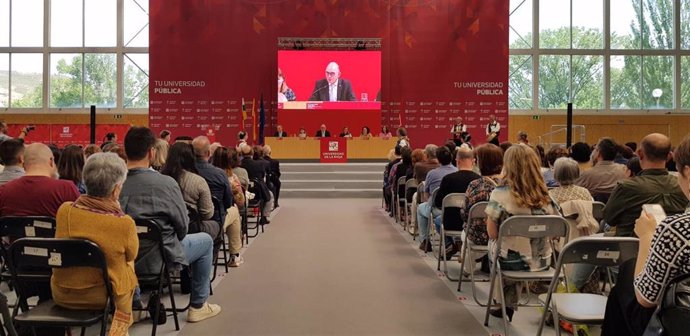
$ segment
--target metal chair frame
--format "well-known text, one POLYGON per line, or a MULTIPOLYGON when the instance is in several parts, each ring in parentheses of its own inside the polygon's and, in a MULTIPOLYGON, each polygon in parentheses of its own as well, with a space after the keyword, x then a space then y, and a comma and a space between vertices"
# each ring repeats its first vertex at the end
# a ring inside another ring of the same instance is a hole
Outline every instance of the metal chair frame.
POLYGON ((462 237, 463 230, 446 230, 445 226, 450 224, 445 222, 446 210, 453 208, 457 208, 462 213, 464 210, 466 199, 466 195, 463 193, 451 193, 443 197, 442 204, 442 209, 440 231, 440 236, 438 250, 437 270, 441 271, 441 264, 443 264, 443 272, 447 279, 451 281, 458 281, 460 277, 454 278, 449 275, 447 267, 447 262, 445 250, 445 237, 449 237, 453 238, 458 237, 462 237))
MULTIPOLYGON (((483 201, 485 202, 478 202, 471 207, 467 217, 469 218, 465 224, 465 234, 463 239, 463 243, 461 255, 461 271, 457 291, 460 292, 462 283, 468 281, 462 277, 464 277, 465 264, 467 263, 467 258, 473 259, 472 251, 473 252, 488 254, 488 246, 476 245, 469 240, 469 236, 472 229, 470 224, 476 219, 486 219, 485 209, 489 202, 483 201)), ((479 301, 476 294, 476 282, 489 282, 489 279, 475 280, 474 269, 469 272, 469 281, 471 285, 473 300, 480 306, 486 306, 486 304, 479 301)))
POLYGON ((415 179, 410 179, 405 182, 405 188, 404 211, 405 217, 404 230, 408 231, 412 223, 411 213, 412 199, 411 191, 413 190, 416 192, 418 187, 417 183, 415 179), (408 193, 410 195, 408 198, 408 193))

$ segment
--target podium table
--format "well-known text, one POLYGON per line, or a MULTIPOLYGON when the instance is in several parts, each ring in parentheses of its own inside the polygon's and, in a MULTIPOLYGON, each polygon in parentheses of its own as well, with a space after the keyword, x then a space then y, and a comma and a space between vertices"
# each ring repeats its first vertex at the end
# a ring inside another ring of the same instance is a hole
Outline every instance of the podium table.
MULTIPOLYGON (((301 159, 320 160, 321 144, 320 138, 310 137, 306 139, 300 139, 295 137, 277 138, 268 136, 265 140, 265 144, 270 145, 272 152, 272 157, 276 159, 301 159)), ((387 158, 388 152, 396 146, 397 138, 385 139, 373 137, 368 140, 364 140, 357 138, 347 139, 347 159, 354 159, 383 160, 387 158)))

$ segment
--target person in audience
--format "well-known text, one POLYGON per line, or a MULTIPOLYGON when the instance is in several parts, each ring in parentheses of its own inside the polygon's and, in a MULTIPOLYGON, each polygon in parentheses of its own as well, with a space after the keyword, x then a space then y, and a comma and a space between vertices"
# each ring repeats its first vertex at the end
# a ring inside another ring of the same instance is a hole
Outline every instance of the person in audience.
MULTIPOLYGON (((210 189, 211 193, 220 203, 221 209, 215 209, 212 219, 218 223, 223 223, 223 218, 225 214, 225 210, 231 207, 233 203, 232 191, 225 172, 209 163, 209 160, 211 156, 210 143, 207 137, 203 136, 199 136, 194 139, 192 144, 196 158, 195 165, 199 175, 205 179, 210 189)), ((216 240, 219 236, 211 236, 216 240)))
POLYGON ((616 236, 634 236, 633 232, 635 219, 639 217, 643 204, 660 204, 668 215, 672 215, 684 212, 689 203, 680 187, 676 177, 669 174, 665 167, 667 158, 671 150, 671 143, 669 138, 663 134, 653 133, 642 139, 638 153, 642 170, 635 178, 621 181, 611 195, 604 209, 604 218, 607 224, 616 228, 616 236))
MULTIPOLYGON (((410 210, 410 218, 408 219, 412 224, 410 228, 416 228, 416 223, 417 199, 418 195, 415 189, 409 189, 405 195, 406 199, 411 199, 410 210)), ((424 150, 420 149, 413 150, 411 155, 412 161, 412 165, 411 169, 408 169, 408 173, 406 175, 406 181, 414 178, 414 167, 418 164, 424 161, 425 157, 424 150)))
POLYGON ((626 165, 626 174, 628 178, 632 178, 638 175, 642 170, 639 157, 636 156, 629 160, 626 165))
POLYGON ((592 155, 596 158, 596 163, 593 167, 582 172, 576 183, 578 185, 588 189, 595 199, 605 203, 616 186, 618 182, 626 178, 625 171, 625 166, 612 162, 618 152, 617 145, 611 138, 602 138, 596 146, 596 155, 592 155))
MULTIPOLYGON (((474 163, 474 152, 466 143, 458 148, 456 155, 457 171, 446 175, 442 179, 436 196, 433 202, 435 208, 442 208, 443 198, 452 193, 465 193, 469 185, 472 181, 482 178, 473 171, 474 163)), ((451 237, 446 237, 445 245, 446 259, 448 260, 459 250, 457 245, 451 237)), ((441 217, 435 221, 437 232, 441 231, 441 217)))
MULTIPOLYGON (((0 143, 7 140, 12 139, 14 139, 12 137, 8 135, 8 125, 4 122, 0 121, 0 143)), ((21 129, 19 136, 15 138, 22 141, 25 137, 29 133, 33 126, 27 126, 21 129)))
POLYGON ((126 162, 127 162, 127 158, 126 153, 124 147, 119 146, 118 144, 112 143, 105 146, 102 151, 105 152, 110 152, 115 153, 122 159, 126 162))
POLYGON ((549 195, 559 204, 567 201, 578 200, 593 201, 592 196, 587 189, 574 184, 580 175, 580 168, 578 162, 568 157, 562 157, 555 160, 554 167, 553 176, 555 184, 559 186, 549 190, 549 195))
MULTIPOLYGON (((206 232, 187 234, 189 220, 184 200, 178 184, 173 178, 158 173, 150 169, 150 164, 155 154, 153 147, 156 139, 151 130, 145 127, 132 127, 125 136, 124 145, 128 159, 128 175, 121 192, 119 200, 123 211, 132 217, 152 220, 161 228, 166 259, 177 268, 183 265, 191 266, 194 270, 192 274, 190 305, 187 315, 187 322, 198 322, 220 314, 221 306, 207 302, 210 291, 210 279, 213 257, 213 240, 206 232)), ((157 244, 141 241, 136 265, 136 272, 145 274, 158 273, 162 264, 157 244)))
POLYGON ((568 151, 562 146, 553 146, 546 155, 546 159, 549 169, 543 173, 543 177, 546 182, 548 188, 550 188, 559 186, 558 182, 554 178, 554 167, 555 161, 559 158, 564 157, 568 157, 568 151))
POLYGON ((391 170, 388 184, 390 185, 391 190, 391 194, 398 192, 398 199, 402 200, 405 196, 404 191, 399 189, 398 182, 401 177, 406 177, 408 170, 413 169, 412 162, 411 149, 408 147, 403 147, 400 152, 401 154, 401 161, 391 167, 391 170))
POLYGON ((161 174, 172 177, 178 184, 186 206, 194 210, 199 216, 198 227, 190 228, 190 233, 205 232, 215 239, 219 234, 220 228, 217 222, 211 220, 214 214, 214 207, 209 186, 205 179, 199 175, 195 163, 195 155, 192 147, 185 143, 175 143, 170 149, 166 162, 160 171, 161 174))
POLYGON ((163 166, 165 165, 169 150, 169 146, 168 142, 164 140, 159 138, 156 142, 154 146, 156 153, 154 158, 152 162, 152 169, 160 172, 163 166))
POLYGON ((388 126, 384 125, 383 124, 381 131, 378 136, 379 137, 386 140, 391 138, 392 136, 392 134, 389 129, 388 126))
MULTIPOLYGON (((89 157, 83 169, 83 181, 88 192, 72 202, 63 203, 57 211, 55 238, 74 238, 87 239, 97 244, 106 258, 108 269, 108 276, 113 290, 115 311, 110 329, 110 335, 125 335, 132 322, 132 306, 134 291, 137 286, 137 277, 133 267, 139 248, 139 241, 133 219, 122 211, 118 199, 127 175, 127 164, 114 153, 98 153, 89 157)), ((99 270, 94 268, 81 267, 68 269, 54 268, 50 283, 54 300, 57 305, 72 309, 101 309, 106 305, 105 285, 99 270)))
MULTIPOLYGON (((250 181, 253 181, 261 183, 265 183, 265 179, 267 168, 264 164, 264 160, 259 161, 254 158, 254 151, 251 147, 247 146, 243 148, 243 159, 241 163, 242 168, 246 169, 250 181)), ((269 217, 272 210, 273 201, 272 203, 273 196, 270 192, 260 195, 255 196, 259 197, 263 200, 264 204, 262 211, 263 216, 261 217, 260 224, 269 224, 270 222, 267 217, 269 217)), ((264 189, 259 186, 255 186, 255 191, 264 189)))
POLYGON ((592 168, 592 164, 591 160, 592 150, 588 144, 581 142, 577 142, 570 147, 570 157, 576 161, 577 161, 580 169, 580 173, 592 168))
POLYGON ((429 217, 433 214, 434 218, 441 215, 441 209, 434 206, 436 204, 435 199, 428 199, 432 192, 440 187, 441 182, 444 177, 452 173, 457 172, 457 168, 451 164, 453 158, 449 149, 445 146, 437 147, 436 156, 441 166, 428 172, 425 182, 424 190, 423 191, 425 196, 421 199, 426 201, 422 203, 417 207, 417 219, 420 241, 420 249, 426 252, 431 251, 431 244, 429 238, 429 217))
POLYGON ((619 164, 626 165, 628 161, 634 157, 635 156, 633 150, 628 147, 623 145, 619 145, 618 148, 618 152, 616 156, 613 161, 619 164))
POLYGON ((301 127, 303 128, 300 128, 299 133, 297 135, 298 138, 303 140, 308 138, 308 136, 306 132, 305 128, 301 127))
POLYGON ((417 148, 412 151, 411 155, 412 165, 408 171, 406 176, 406 180, 408 180, 414 178, 414 173, 416 165, 425 161, 425 154, 423 149, 417 148))
POLYGON ((64 149, 58 164, 58 170, 59 178, 63 180, 68 180, 73 182, 81 194, 86 194, 86 188, 82 180, 82 172, 84 164, 84 154, 82 148, 76 145, 69 145, 64 149))
POLYGON ((193 138, 189 136, 183 135, 184 136, 179 136, 175 138, 175 143, 180 142, 184 142, 188 144, 191 144, 193 140, 193 138))
POLYGON ((507 141, 505 142, 503 142, 498 145, 502 150, 504 154, 513 144, 511 142, 507 141))
POLYGON ((317 132, 316 131, 315 137, 318 138, 327 138, 331 137, 331 135, 329 131, 327 129, 325 124, 322 124, 317 132))
POLYGON ((247 134, 245 131, 241 130, 242 131, 239 131, 237 136, 238 140, 235 148, 240 149, 244 146, 247 145, 247 134))
MULTIPOLYGON (((635 222, 634 231, 639 238, 639 250, 638 257, 625 263, 620 269, 618 279, 608 298, 602 330, 602 336, 619 335, 642 335, 662 298, 663 293, 671 280, 678 276, 690 273, 690 231, 686 228, 690 227, 690 213, 687 212, 667 217, 659 223, 649 214, 643 211, 635 222)), ((673 153, 679 174, 677 182, 687 201, 690 197, 690 137, 686 137, 673 153)), ((641 142, 640 147, 644 151, 645 144, 641 142)))
POLYGON ((93 154, 102 152, 101 148, 98 146, 94 144, 89 144, 84 150, 84 154, 85 160, 93 154))
POLYGON ((390 180, 392 168, 393 166, 401 161, 401 151, 402 147, 398 146, 394 146, 396 147, 391 151, 393 155, 389 154, 388 158, 389 162, 386 166, 384 170, 383 192, 384 196, 384 200, 388 211, 392 214, 392 197, 390 180))
MULTIPOLYGON (((550 246, 542 239, 535 240, 519 237, 506 237, 501 246, 501 251, 494 251, 493 245, 498 237, 500 226, 507 217, 514 215, 553 215, 558 214, 557 206, 551 200, 540 170, 540 161, 534 150, 525 145, 514 145, 507 150, 504 157, 504 178, 503 183, 492 191, 486 210, 487 218, 487 232, 490 239, 489 246, 490 254, 499 252, 501 257, 505 260, 509 259, 509 250, 513 250, 512 257, 516 251, 520 256, 515 260, 523 260, 523 265, 518 269, 528 269, 533 272, 548 269, 551 256, 550 246), (531 246, 540 247, 534 252, 531 246)), ((504 281, 503 288, 497 287, 496 290, 503 290, 504 294, 507 317, 511 321, 516 306, 522 283, 510 281, 504 281)), ((491 316, 502 318, 502 309, 491 309, 491 316)))
POLYGON ((281 138, 288 137, 288 136, 287 132, 284 131, 282 125, 277 125, 276 128, 276 132, 274 133, 274 137, 281 138))
POLYGON ((110 144, 117 144, 117 134, 113 132, 109 132, 111 133, 107 133, 104 139, 104 141, 101 145, 101 149, 103 149, 103 151, 107 151, 103 148, 106 146, 110 144))
POLYGON ((528 134, 524 131, 522 130, 518 132, 517 140, 517 144, 522 144, 529 145, 528 134))
POLYGON ((274 199, 274 209, 279 207, 278 199, 280 194, 281 184, 280 178, 281 174, 280 169, 280 163, 278 160, 271 158, 272 148, 268 145, 263 146, 263 152, 264 158, 269 164, 269 173, 267 177, 267 181, 273 185, 274 199))
POLYGON ((232 207, 227 209, 227 214, 223 226, 223 230, 228 237, 229 247, 229 252, 232 259, 228 262, 228 266, 233 267, 239 267, 244 261, 240 254, 242 246, 241 233, 241 221, 239 210, 244 208, 245 204, 245 196, 244 191, 247 187, 243 187, 238 174, 239 170, 243 171, 246 180, 246 170, 237 166, 239 162, 239 158, 237 152, 231 148, 222 147, 215 151, 211 161, 213 165, 223 170, 227 175, 232 189, 234 204, 232 207))
POLYGON ((434 144, 427 144, 424 150, 424 155, 425 157, 423 161, 418 163, 414 165, 414 171, 413 175, 419 184, 426 179, 428 172, 440 166, 440 165, 436 157, 436 152, 438 147, 434 144))
POLYGON ((170 143, 172 133, 168 130, 164 130, 160 132, 159 137, 161 139, 167 142, 168 143, 170 143))
POLYGON ((4 169, 0 174, 0 187, 8 182, 24 176, 25 172, 23 167, 24 163, 25 148, 22 140, 9 139, 1 142, 0 145, 0 161, 5 165, 4 169))
POLYGON ((632 150, 634 154, 637 150, 637 143, 635 142, 629 142, 625 143, 625 147, 626 146, 632 150))
POLYGON ((475 245, 488 245, 488 240, 486 222, 484 218, 477 218, 470 221, 467 217, 472 206, 480 202, 488 201, 493 190, 502 183, 501 175, 503 167, 503 153, 499 146, 488 143, 475 148, 475 152, 476 162, 481 174, 481 178, 471 181, 467 187, 465 209, 463 220, 465 231, 468 235, 468 239, 475 245), (469 226, 473 230, 466 230, 469 226))
MULTIPOLYGON (((240 158, 239 154, 236 150, 232 148, 228 148, 228 153, 227 153, 229 161, 230 167, 232 169, 233 175, 236 175, 240 182, 243 188, 246 190, 249 183, 249 176, 247 170, 240 166, 240 158)), ((227 175, 230 176, 230 174, 227 175)))
POLYGON ((258 145, 253 147, 252 156, 253 160, 258 164, 259 164, 264 175, 263 179, 261 180, 265 182, 268 181, 268 176, 270 172, 270 165, 267 161, 263 159, 264 156, 263 151, 263 147, 258 145))
POLYGON ((410 140, 408 136, 408 134, 405 128, 400 126, 397 130, 397 132, 398 140, 396 145, 403 147, 410 147, 410 140))
MULTIPOLYGON (((669 154, 669 158, 666 163, 666 169, 670 172, 677 172, 677 168, 672 154, 670 156, 669 154)), ((673 153, 675 149, 673 147, 671 150, 671 153, 673 153)))
POLYGON ((545 172, 549 166, 546 157, 545 148, 541 145, 539 144, 533 147, 535 151, 540 159, 542 172, 545 172))
POLYGON ((368 126, 363 126, 361 132, 360 139, 367 140, 369 140, 372 136, 370 129, 368 126))
POLYGON ((339 137, 350 138, 354 137, 351 134, 348 127, 344 127, 342 131, 339 135, 339 137))
MULTIPOLYGON (((444 145, 449 149, 452 157, 455 158, 456 152, 458 147, 457 147, 453 141, 449 140, 447 141, 446 141, 444 145)), ((454 159, 452 163, 455 167, 456 165, 456 163, 454 159)))

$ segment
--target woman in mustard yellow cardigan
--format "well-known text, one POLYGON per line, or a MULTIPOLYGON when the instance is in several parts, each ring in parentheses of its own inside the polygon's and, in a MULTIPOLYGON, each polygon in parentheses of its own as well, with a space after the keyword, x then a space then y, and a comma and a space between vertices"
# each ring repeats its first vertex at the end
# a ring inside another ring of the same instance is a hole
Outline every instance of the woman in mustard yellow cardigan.
MULTIPOLYGON (((127 174, 126 163, 114 153, 97 153, 89 157, 83 169, 83 180, 86 186, 87 192, 74 202, 64 203, 59 209, 56 216, 57 225, 55 238, 81 238, 91 240, 99 246, 105 255, 108 266, 108 273, 114 293, 116 311, 110 331, 110 335, 125 335, 132 322, 132 296, 137 283, 137 278, 134 271, 134 261, 138 253, 139 243, 133 219, 122 212, 118 198, 127 174)), ((97 309, 105 306, 106 292, 100 271, 92 268, 76 269, 55 269, 51 281, 52 294, 55 302, 59 305, 74 309, 97 309)))

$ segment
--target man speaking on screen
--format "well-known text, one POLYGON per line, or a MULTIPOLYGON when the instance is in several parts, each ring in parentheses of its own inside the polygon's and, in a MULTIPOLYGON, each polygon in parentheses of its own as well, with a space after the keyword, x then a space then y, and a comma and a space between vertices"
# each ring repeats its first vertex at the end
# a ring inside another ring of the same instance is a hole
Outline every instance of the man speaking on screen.
POLYGON ((316 81, 314 89, 309 99, 311 101, 356 101, 356 98, 352 89, 352 87, 349 81, 340 78, 341 74, 339 66, 336 62, 330 62, 327 66, 325 71, 326 77, 323 79, 316 81))

